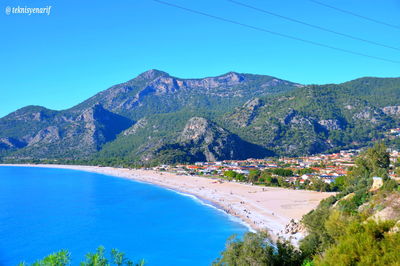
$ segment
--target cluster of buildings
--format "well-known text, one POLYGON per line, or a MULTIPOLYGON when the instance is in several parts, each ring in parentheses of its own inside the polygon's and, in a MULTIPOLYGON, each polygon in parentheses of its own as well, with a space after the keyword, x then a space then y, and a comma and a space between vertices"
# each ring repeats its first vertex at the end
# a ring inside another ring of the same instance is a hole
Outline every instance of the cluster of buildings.
POLYGON ((395 138, 400 137, 400 128, 392 128, 394 129, 390 129, 388 132, 387 131, 385 135, 390 139, 391 139, 395 138))
POLYGON ((154 168, 154 170, 163 170, 184 175, 222 176, 223 176, 225 171, 234 171, 239 174, 248 175, 251 170, 258 170, 262 171, 268 169, 284 168, 292 170, 293 174, 292 176, 285 177, 285 181, 291 183, 299 182, 301 184, 314 178, 320 179, 329 184, 333 182, 337 177, 346 175, 348 168, 354 165, 354 157, 359 154, 359 150, 348 150, 330 154, 323 154, 296 158, 286 157, 270 159, 229 160, 210 162, 197 162, 191 165, 185 165, 183 164, 174 166, 166 165, 161 165, 154 168), (299 174, 301 169, 311 169, 312 173, 299 174))
MULTIPOLYGON (((262 171, 268 169, 284 168, 292 170, 293 175, 285 177, 285 181, 293 184, 297 183, 304 184, 306 180, 319 179, 329 184, 333 182, 338 177, 346 175, 349 167, 354 166, 354 160, 361 150, 351 149, 353 150, 344 150, 337 153, 329 154, 324 154, 301 157, 287 157, 268 159, 227 160, 211 162, 197 162, 191 165, 183 164, 173 166, 171 165, 162 165, 152 168, 155 170, 161 170, 183 175, 197 175, 217 177, 224 176, 225 171, 234 171, 239 174, 248 175, 251 170, 258 170, 262 171), (307 173, 301 174, 301 169, 307 169, 307 173)), ((393 166, 400 156, 400 152, 395 150, 390 150, 391 159, 393 166)), ((399 179, 393 171, 390 175, 390 177, 397 180, 399 179)))

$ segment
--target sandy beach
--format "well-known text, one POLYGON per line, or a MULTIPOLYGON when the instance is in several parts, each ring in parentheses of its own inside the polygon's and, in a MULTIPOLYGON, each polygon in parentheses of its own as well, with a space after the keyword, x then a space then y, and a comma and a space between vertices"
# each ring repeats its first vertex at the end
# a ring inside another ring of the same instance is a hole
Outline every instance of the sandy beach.
POLYGON ((149 170, 141 170, 120 168, 72 165, 7 165, 12 166, 41 167, 71 169, 91 172, 132 179, 138 181, 145 182, 168 188, 176 191, 191 194, 203 199, 211 202, 216 206, 231 215, 239 218, 254 230, 268 230, 272 238, 275 239, 280 236, 286 239, 292 238, 292 242, 295 243, 302 237, 302 233, 298 233, 294 235, 284 233, 285 226, 289 223, 291 219, 300 220, 304 214, 315 208, 321 200, 335 194, 329 193, 269 187, 264 187, 232 182, 220 181, 216 179, 194 176, 179 175, 166 172, 160 172, 149 170))

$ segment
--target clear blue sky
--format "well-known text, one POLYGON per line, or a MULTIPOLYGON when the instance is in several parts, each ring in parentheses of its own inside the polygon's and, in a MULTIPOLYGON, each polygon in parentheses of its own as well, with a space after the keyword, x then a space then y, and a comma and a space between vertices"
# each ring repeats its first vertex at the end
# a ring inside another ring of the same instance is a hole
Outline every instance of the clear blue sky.
MULTIPOLYGON (((26 105, 41 105, 56 110, 68 108, 110 86, 133 78, 140 73, 153 68, 165 71, 175 76, 186 78, 212 76, 232 71, 270 75, 305 84, 337 83, 364 76, 400 77, 400 65, 352 55, 256 31, 176 9, 148 0, 79 1, 73 0, 56 1, 52 0, 3 0, 1 4, 0 25, 1 42, 0 85, 0 117, 26 105), (50 15, 5 15, 5 8, 19 6, 34 7, 52 6, 50 15)), ((400 52, 348 39, 299 25, 237 6, 224 0, 166 0, 170 2, 248 24, 372 55, 400 61, 400 52)), ((331 10, 306 0, 241 0, 258 7, 356 36, 400 47, 400 30, 383 26, 331 10)), ((319 0, 327 3, 400 26, 400 0, 319 0)))

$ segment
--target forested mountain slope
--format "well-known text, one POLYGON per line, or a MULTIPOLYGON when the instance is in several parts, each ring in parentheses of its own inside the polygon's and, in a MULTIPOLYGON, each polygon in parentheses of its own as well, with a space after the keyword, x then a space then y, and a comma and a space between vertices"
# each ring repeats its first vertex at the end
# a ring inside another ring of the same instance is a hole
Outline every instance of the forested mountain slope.
POLYGON ((304 155, 363 145, 380 138, 390 128, 399 127, 400 115, 400 78, 362 78, 341 84, 315 85, 306 86, 268 76, 230 72, 221 76, 198 79, 180 79, 158 70, 150 70, 129 81, 112 87, 67 110, 55 111, 37 106, 29 106, 18 110, 0 119, 0 156, 4 159, 93 159, 97 160, 110 159, 143 162, 169 162, 207 160, 238 159, 279 155, 304 155), (199 134, 191 140, 188 127, 199 129, 199 134))

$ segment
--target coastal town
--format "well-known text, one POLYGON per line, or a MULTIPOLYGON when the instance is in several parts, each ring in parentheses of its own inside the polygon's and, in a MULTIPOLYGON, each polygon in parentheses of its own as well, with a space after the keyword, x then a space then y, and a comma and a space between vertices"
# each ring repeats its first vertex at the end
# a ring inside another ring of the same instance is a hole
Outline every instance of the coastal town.
MULTIPOLYGON (((303 185, 311 184, 317 181, 321 183, 321 181, 326 184, 333 184, 337 178, 345 176, 351 167, 355 165, 355 159, 360 153, 361 149, 352 149, 330 154, 323 154, 293 158, 287 157, 264 159, 228 160, 209 162, 197 162, 193 164, 161 165, 152 168, 152 170, 165 171, 181 175, 195 175, 214 178, 227 179, 231 181, 245 181, 257 184, 265 184, 261 173, 267 173, 267 176, 277 179, 280 183, 276 182, 276 186, 302 188, 307 188, 303 185), (248 177, 252 174, 258 176, 258 179, 252 179, 248 177)), ((393 167, 400 159, 400 151, 390 149, 390 159, 393 167)), ((389 177, 399 181, 398 173, 391 171, 389 177)))

